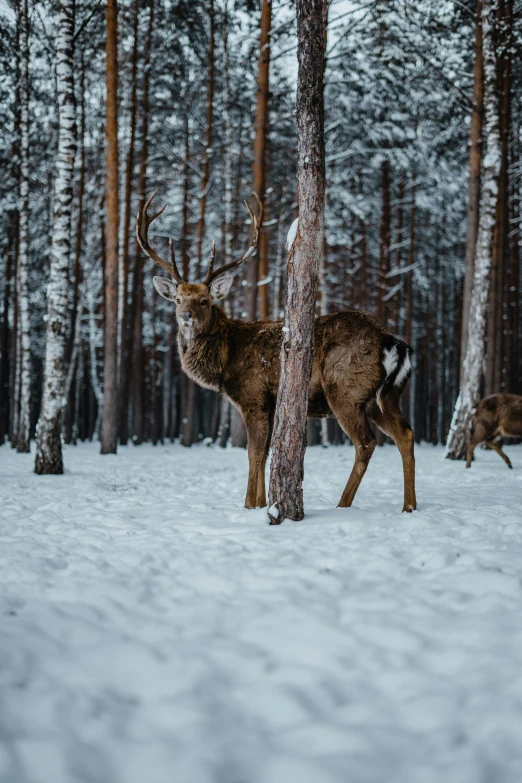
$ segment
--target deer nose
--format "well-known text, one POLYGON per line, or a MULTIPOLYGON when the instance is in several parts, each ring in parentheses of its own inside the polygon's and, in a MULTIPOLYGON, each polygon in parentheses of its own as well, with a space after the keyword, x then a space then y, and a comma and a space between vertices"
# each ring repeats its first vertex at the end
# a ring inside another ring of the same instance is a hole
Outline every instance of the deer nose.
POLYGON ((182 320, 184 321, 188 321, 192 319, 192 312, 190 311, 185 311, 181 313, 182 320))

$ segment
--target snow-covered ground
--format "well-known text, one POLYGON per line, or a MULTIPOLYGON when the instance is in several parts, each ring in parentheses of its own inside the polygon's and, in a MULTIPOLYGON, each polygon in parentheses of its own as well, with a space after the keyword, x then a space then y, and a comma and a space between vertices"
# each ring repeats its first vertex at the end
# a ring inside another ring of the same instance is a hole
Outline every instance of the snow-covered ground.
POLYGON ((100 457, 97 443, 66 448, 64 477, 38 477, 32 473, 33 456, 17 454, 5 446, 0 449, 0 738, 0 782, 14 783, 521 783, 522 771, 522 446, 507 447, 515 469, 510 472, 496 454, 479 449, 472 470, 443 459, 442 449, 423 446, 417 449, 419 512, 403 515, 400 455, 391 445, 377 450, 352 509, 335 510, 354 458, 350 447, 308 449, 305 484, 307 516, 303 522, 268 527, 265 512, 242 509, 248 458, 243 450, 178 446, 123 448, 117 456, 100 457))

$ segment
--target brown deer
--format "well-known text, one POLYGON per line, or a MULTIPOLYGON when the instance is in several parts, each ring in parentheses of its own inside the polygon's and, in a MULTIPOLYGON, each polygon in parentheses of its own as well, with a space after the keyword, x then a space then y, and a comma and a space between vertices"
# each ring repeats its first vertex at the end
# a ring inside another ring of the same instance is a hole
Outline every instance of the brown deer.
MULTIPOLYGON (((137 219, 137 239, 144 252, 172 277, 172 281, 158 275, 152 279, 159 294, 176 305, 176 317, 179 325, 178 342, 182 368, 189 377, 202 386, 225 394, 240 411, 245 423, 248 440, 249 474, 245 508, 266 507, 265 466, 269 449, 280 374, 280 353, 283 336, 283 322, 266 320, 246 322, 229 318, 216 303, 228 295, 236 271, 256 251, 263 210, 259 201, 259 213, 256 217, 245 202, 253 223, 253 240, 247 251, 234 261, 214 270, 215 247, 213 243, 207 275, 202 283, 189 283, 179 274, 170 240, 170 263, 162 259, 148 244, 148 227, 166 208, 151 216, 146 214, 155 192, 139 211, 137 219)), ((411 372, 411 348, 385 326, 366 313, 350 310, 316 318, 313 367, 309 390, 308 416, 313 417, 335 417, 355 447, 355 462, 338 507, 350 507, 376 445, 376 438, 370 426, 370 420, 395 441, 402 457, 404 477, 404 512, 416 510, 414 447, 414 434, 399 407, 400 397, 411 372)))
POLYGON ((500 455, 509 468, 513 468, 511 462, 507 456, 502 450, 495 439, 502 437, 522 437, 522 396, 502 393, 490 395, 481 400, 473 414, 474 430, 467 451, 466 467, 470 468, 476 446, 483 442, 489 447, 500 455))

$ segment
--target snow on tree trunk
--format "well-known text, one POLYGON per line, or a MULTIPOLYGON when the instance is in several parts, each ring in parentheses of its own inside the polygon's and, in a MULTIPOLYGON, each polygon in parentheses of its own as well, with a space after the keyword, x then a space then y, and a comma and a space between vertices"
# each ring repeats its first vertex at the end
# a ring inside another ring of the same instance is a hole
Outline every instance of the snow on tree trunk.
POLYGON ((16 431, 18 452, 30 452, 30 397, 31 375, 31 350, 29 304, 28 266, 29 242, 29 76, 28 5, 27 0, 22 1, 20 47, 21 45, 21 124, 20 169, 20 194, 19 253, 17 275, 17 284, 19 308, 20 350, 20 373, 19 412, 16 431))
POLYGON ((482 136, 483 93, 484 87, 482 53, 482 27, 481 22, 482 0, 478 0, 477 4, 475 25, 476 29, 475 44, 474 79, 470 135, 468 197, 467 218, 467 227, 465 249, 465 277, 464 281, 461 338, 461 376, 463 371, 463 367, 467 344, 467 336, 474 269, 480 200, 480 179, 482 136))
POLYGON ((323 80, 324 72, 324 37, 322 0, 297 0, 298 60, 299 64, 297 98, 299 223, 296 237, 289 249, 287 293, 281 352, 281 376, 277 399, 272 442, 273 452, 271 465, 269 495, 269 517, 272 524, 278 524, 287 518, 300 521, 304 515, 302 484, 306 443, 306 426, 309 382, 312 368, 315 309, 318 286, 318 272, 323 243, 325 179, 323 80))
POLYGON ((484 73, 484 154, 482 177, 482 188, 473 284, 468 325, 468 339, 462 374, 462 383, 454 411, 446 446, 446 457, 453 459, 464 459, 470 434, 473 409, 479 401, 480 387, 484 357, 484 346, 488 297, 490 290, 490 273, 501 154, 499 129, 496 60, 493 36, 494 10, 492 2, 484 0, 482 7, 482 34, 484 73))
POLYGON ((52 234, 50 275, 47 293, 46 345, 42 402, 37 432, 37 446, 35 469, 36 474, 63 474, 63 466, 61 442, 61 423, 65 389, 65 361, 68 312, 67 307, 69 259, 71 247, 71 227, 76 136, 73 59, 74 15, 74 0, 60 0, 56 47, 59 133, 54 196, 54 216, 52 234))
POLYGON ((104 398, 101 440, 101 454, 116 453, 119 403, 118 388, 118 311, 119 287, 118 229, 119 221, 118 172, 119 165, 118 154, 118 24, 117 19, 118 7, 117 0, 107 0, 106 11, 106 206, 106 243, 104 337, 104 398))

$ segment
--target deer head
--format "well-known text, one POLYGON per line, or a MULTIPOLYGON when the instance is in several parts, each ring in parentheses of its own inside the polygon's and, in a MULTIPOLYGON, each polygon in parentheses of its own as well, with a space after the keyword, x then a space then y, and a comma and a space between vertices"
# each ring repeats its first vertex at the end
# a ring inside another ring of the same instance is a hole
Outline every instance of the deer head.
POLYGON ((161 258, 148 243, 148 229, 151 223, 164 212, 166 205, 158 212, 149 217, 148 209, 157 191, 155 191, 140 209, 137 216, 136 232, 139 245, 148 256, 171 276, 172 280, 157 275, 153 279, 154 287, 162 297, 176 304, 176 314, 181 334, 189 344, 197 334, 205 332, 210 322, 214 303, 224 298, 230 290, 234 276, 242 264, 253 255, 257 247, 263 212, 263 207, 257 195, 254 194, 259 206, 259 212, 256 217, 247 202, 245 204, 254 225, 252 243, 245 253, 233 261, 214 271, 215 251, 215 241, 212 245, 206 277, 201 283, 190 283, 184 280, 177 267, 173 247, 172 240, 169 240, 170 263, 161 258))

